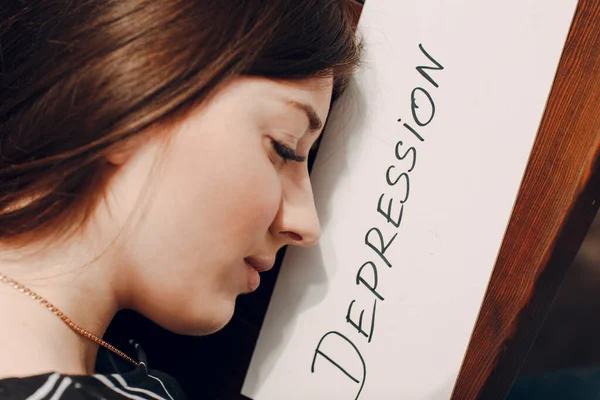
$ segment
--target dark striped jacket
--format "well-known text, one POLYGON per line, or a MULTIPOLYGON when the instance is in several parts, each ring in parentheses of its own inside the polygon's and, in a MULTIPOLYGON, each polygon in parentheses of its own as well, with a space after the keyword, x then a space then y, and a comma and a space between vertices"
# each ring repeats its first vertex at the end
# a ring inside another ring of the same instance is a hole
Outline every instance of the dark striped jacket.
MULTIPOLYGON (((136 368, 126 372, 86 375, 65 375, 57 373, 49 373, 27 377, 0 379, 0 400, 120 400, 124 399, 139 400, 187 400, 179 384, 169 375, 148 368, 148 362, 145 354, 141 347, 136 344, 137 360, 140 364, 136 368)), ((102 348, 99 354, 115 366, 115 370, 121 370, 109 353, 102 348)))

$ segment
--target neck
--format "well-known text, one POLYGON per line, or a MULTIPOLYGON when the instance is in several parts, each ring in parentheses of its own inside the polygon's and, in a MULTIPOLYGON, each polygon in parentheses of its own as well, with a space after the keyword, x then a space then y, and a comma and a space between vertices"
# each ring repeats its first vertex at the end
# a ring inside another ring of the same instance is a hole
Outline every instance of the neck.
MULTIPOLYGON (((0 314, 3 320, 0 335, 0 378, 29 376, 51 372, 57 372, 65 374, 86 375, 94 373, 98 344, 74 331, 60 318, 39 302, 17 290, 5 283, 0 283, 0 314)), ((0 272, 15 280, 32 290, 55 306, 75 324, 101 338, 119 307, 115 290, 111 286, 111 282, 107 266, 90 263, 80 268, 66 267, 56 267, 38 268, 34 260, 29 263, 17 264, 0 261, 0 272)), ((54 257, 45 257, 46 262, 54 257)))

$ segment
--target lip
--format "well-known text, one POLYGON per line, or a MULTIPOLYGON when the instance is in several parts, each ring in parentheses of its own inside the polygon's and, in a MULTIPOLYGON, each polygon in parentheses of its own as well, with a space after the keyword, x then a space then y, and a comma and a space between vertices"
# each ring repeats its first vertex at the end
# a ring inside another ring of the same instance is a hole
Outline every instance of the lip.
POLYGON ((250 266, 258 272, 264 272, 269 270, 273 267, 275 262, 275 258, 267 257, 253 257, 251 256, 244 258, 244 261, 250 266))

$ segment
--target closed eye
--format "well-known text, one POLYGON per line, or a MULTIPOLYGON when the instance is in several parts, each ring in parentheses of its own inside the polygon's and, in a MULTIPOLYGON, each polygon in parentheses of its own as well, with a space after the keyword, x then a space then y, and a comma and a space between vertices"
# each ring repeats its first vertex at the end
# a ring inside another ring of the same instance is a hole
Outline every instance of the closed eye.
POLYGON ((294 150, 274 140, 271 141, 276 152, 284 161, 289 161, 287 160, 298 162, 304 162, 307 158, 304 156, 297 155, 294 150))

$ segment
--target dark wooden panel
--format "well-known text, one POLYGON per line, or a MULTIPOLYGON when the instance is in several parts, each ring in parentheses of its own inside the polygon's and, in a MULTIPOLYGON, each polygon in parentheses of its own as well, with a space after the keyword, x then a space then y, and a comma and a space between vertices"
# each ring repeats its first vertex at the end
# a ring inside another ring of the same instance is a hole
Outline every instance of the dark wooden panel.
MULTIPOLYGON (((452 399, 503 399, 507 394, 541 325, 567 271, 598 209, 600 199, 600 0, 581 0, 578 5, 547 106, 519 194, 461 371, 452 399)), ((536 68, 532 65, 523 68, 536 68)))

